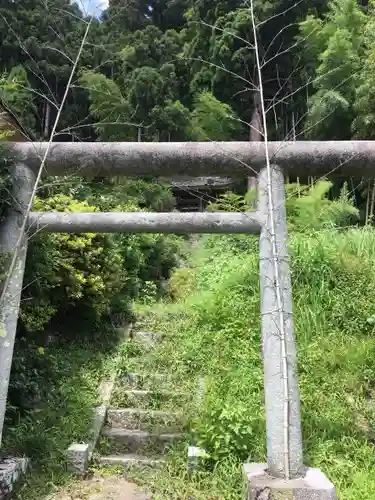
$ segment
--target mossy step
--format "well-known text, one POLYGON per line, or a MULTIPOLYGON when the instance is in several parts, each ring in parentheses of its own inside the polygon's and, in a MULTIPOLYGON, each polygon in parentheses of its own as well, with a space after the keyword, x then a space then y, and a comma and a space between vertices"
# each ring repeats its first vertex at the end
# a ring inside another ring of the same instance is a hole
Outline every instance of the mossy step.
POLYGON ((111 405, 117 408, 138 408, 143 409, 166 410, 171 405, 181 407, 186 400, 187 396, 185 393, 179 393, 168 391, 135 390, 124 390, 117 388, 114 393, 111 405))
POLYGON ((155 345, 163 340, 165 336, 166 335, 158 332, 157 332, 133 329, 130 334, 130 338, 137 341, 141 343, 146 347, 150 347, 151 348, 155 346, 155 345))
POLYGON ((161 457, 156 455, 150 457, 134 454, 119 454, 115 455, 100 456, 98 460, 100 464, 105 465, 122 465, 124 468, 124 472, 126 472, 130 469, 135 469, 141 471, 147 469, 159 469, 165 464, 165 460, 161 457))
POLYGON ((153 388, 157 387, 160 388, 172 382, 172 376, 165 374, 148 374, 133 372, 127 372, 119 377, 119 382, 123 384, 124 387, 131 389, 135 389, 144 390, 153 388))
POLYGON ((118 377, 115 390, 118 392, 124 390, 148 390, 157 391, 176 392, 190 394, 197 392, 199 384, 199 379, 191 380, 182 379, 181 374, 159 373, 153 373, 151 365, 149 371, 145 371, 143 366, 139 366, 135 365, 132 370, 120 373, 118 377), (181 387, 177 392, 176 387, 181 387))
POLYGON ((164 339, 165 335, 164 333, 156 332, 151 331, 146 329, 143 329, 139 326, 131 328, 126 326, 124 327, 116 327, 115 330, 120 337, 138 341, 143 344, 147 347, 153 347, 156 343, 160 342, 164 339))
POLYGON ((165 453, 170 445, 174 442, 181 441, 184 437, 182 433, 168 433, 160 434, 137 430, 133 430, 118 428, 105 427, 102 432, 102 436, 106 438, 112 454, 116 453, 120 453, 146 455, 150 453, 155 454, 161 454, 165 453))
POLYGON ((181 431, 183 427, 182 414, 155 410, 145 410, 134 408, 119 409, 111 408, 107 410, 107 426, 114 428, 120 428, 134 430, 145 430, 157 432, 176 432, 181 431))

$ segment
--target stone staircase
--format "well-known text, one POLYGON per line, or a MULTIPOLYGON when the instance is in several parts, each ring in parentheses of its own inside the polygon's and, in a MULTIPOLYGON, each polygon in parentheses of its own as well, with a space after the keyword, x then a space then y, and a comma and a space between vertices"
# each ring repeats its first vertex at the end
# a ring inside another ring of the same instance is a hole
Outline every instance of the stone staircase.
MULTIPOLYGON (((170 448, 186 440, 186 425, 183 415, 182 407, 188 395, 178 391, 175 382, 170 374, 159 374, 127 371, 118 374, 110 405, 107 409, 105 423, 102 429, 97 460, 101 465, 118 465, 123 466, 126 473, 130 468, 139 470, 162 467, 165 462, 165 455, 170 448)), ((153 365, 146 362, 148 356, 157 343, 162 341, 162 337, 154 333, 137 331, 136 327, 132 330, 130 341, 140 344, 142 353, 135 361, 138 367, 142 368, 153 365)))

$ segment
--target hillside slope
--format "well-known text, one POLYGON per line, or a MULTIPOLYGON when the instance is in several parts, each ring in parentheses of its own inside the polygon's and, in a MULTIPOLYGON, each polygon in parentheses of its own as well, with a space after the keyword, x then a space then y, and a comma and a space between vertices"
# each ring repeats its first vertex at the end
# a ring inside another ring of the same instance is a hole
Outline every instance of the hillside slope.
MULTIPOLYGON (((207 469, 187 478, 183 456, 172 457, 168 470, 140 480, 152 484, 157 498, 207 498, 240 499, 242 487, 240 464, 244 461, 263 461, 265 457, 265 436, 259 305, 257 240, 250 237, 225 236, 206 238, 194 249, 189 268, 177 270, 169 285, 175 302, 153 305, 138 312, 148 327, 167 333, 166 341, 154 352, 151 362, 154 370, 172 370, 182 385, 202 374, 206 379, 206 394, 204 402, 200 407, 185 409, 192 416, 193 432, 199 444, 208 450, 212 459, 207 469)), ((295 317, 301 391, 305 463, 321 468, 336 485, 340 500, 371 499, 375 486, 375 459, 372 441, 375 410, 373 395, 375 376, 375 343, 373 315, 375 311, 374 283, 375 231, 371 229, 351 229, 347 231, 327 230, 291 233, 290 242, 295 317)))

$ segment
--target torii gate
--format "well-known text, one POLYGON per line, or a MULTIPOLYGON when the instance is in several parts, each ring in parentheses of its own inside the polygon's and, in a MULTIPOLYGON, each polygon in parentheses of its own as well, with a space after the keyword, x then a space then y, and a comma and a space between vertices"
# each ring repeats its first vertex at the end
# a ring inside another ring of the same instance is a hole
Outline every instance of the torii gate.
POLYGON ((258 212, 243 213, 34 213, 29 214, 26 233, 22 235, 21 230, 41 160, 49 143, 24 143, 10 144, 20 159, 14 170, 13 205, 8 217, 0 229, 0 253, 14 253, 17 242, 21 241, 0 311, 0 446, 17 324, 29 233, 34 231, 67 232, 240 233, 260 233, 260 279, 261 311, 267 439, 267 464, 246 464, 244 468, 247 482, 247 499, 252 500, 297 499, 335 500, 336 496, 334 485, 317 469, 306 468, 303 463, 300 405, 292 308, 292 297, 287 245, 284 175, 341 176, 373 177, 375 172, 375 142, 369 141, 301 142, 270 142, 269 149, 272 164, 270 185, 264 159, 264 142, 146 143, 52 143, 47 159, 44 175, 65 175, 69 174, 111 176, 119 175, 136 176, 151 175, 159 177, 216 175, 214 176, 246 177, 250 171, 258 173, 258 212), (273 210, 272 224, 269 207, 269 188, 272 188, 273 210), (273 265, 276 246, 278 263, 278 280, 273 265))

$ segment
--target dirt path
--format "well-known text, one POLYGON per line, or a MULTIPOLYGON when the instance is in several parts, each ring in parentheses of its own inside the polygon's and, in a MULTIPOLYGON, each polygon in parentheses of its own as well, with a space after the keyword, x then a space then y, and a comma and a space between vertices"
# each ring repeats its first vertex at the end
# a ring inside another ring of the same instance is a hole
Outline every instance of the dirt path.
POLYGON ((128 482, 123 478, 115 476, 108 476, 104 477, 95 477, 88 480, 79 481, 64 489, 49 496, 47 500, 151 500, 151 497, 140 491, 136 485, 128 482))

